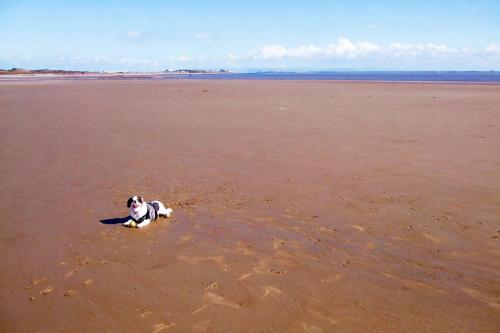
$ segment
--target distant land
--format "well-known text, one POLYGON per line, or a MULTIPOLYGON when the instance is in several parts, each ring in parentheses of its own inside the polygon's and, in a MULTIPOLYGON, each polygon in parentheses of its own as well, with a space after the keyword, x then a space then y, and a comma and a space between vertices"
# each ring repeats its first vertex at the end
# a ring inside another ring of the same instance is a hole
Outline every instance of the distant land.
POLYGON ((140 74, 160 74, 158 73, 167 74, 211 74, 232 73, 228 70, 223 69, 217 70, 208 70, 190 69, 166 70, 162 72, 105 72, 83 71, 66 70, 52 69, 34 69, 13 68, 9 69, 0 69, 0 75, 45 75, 49 74, 56 75, 111 75, 117 74, 122 75, 127 74, 131 74, 135 75, 140 74))
POLYGON ((0 69, 0 75, 6 75, 27 74, 98 74, 98 72, 82 71, 57 70, 47 69, 37 69, 35 70, 19 68, 12 68, 10 69, 0 69))

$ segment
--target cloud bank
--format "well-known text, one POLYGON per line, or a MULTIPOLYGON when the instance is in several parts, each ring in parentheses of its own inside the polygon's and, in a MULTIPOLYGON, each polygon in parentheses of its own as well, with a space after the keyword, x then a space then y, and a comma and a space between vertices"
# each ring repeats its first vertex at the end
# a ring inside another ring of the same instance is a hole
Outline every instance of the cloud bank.
MULTIPOLYGON (((70 55, 57 55, 50 57, 22 56, 0 57, 0 68, 20 67, 25 68, 49 68, 116 71, 161 71, 166 69, 187 68, 206 68, 217 69, 221 68, 237 70, 246 69, 293 69, 320 70, 343 69, 402 70, 500 70, 500 44, 492 43, 480 48, 465 47, 461 48, 451 47, 444 44, 392 43, 385 46, 366 41, 353 41, 347 38, 339 38, 336 42, 325 45, 305 44, 293 47, 289 47, 279 44, 264 45, 244 53, 230 52, 225 55, 205 55, 203 49, 191 52, 195 54, 181 54, 175 55, 175 51, 169 50, 172 55, 168 57, 162 56, 160 51, 151 54, 151 57, 112 57, 104 55, 94 56, 70 55)), ((146 38, 143 32, 132 30, 125 34, 129 42, 142 43, 146 38)), ((203 33, 199 33, 194 37, 201 40, 210 40, 210 35, 203 33)))
POLYGON ((308 58, 321 56, 326 57, 339 57, 354 58, 376 53, 380 51, 380 47, 375 44, 367 42, 353 42, 346 38, 340 38, 337 43, 333 43, 324 47, 320 47, 312 44, 304 45, 294 48, 287 48, 277 44, 269 45, 264 46, 256 50, 249 52, 248 56, 253 59, 267 59, 300 58, 308 58))
POLYGON ((261 60, 284 59, 288 58, 293 59, 308 59, 317 57, 346 59, 361 58, 368 58, 372 56, 406 57, 425 56, 461 56, 500 55, 500 46, 496 44, 492 43, 482 49, 464 48, 452 48, 442 44, 413 44, 393 43, 387 46, 378 45, 374 43, 362 41, 354 42, 347 38, 341 38, 336 42, 323 47, 312 44, 303 45, 293 48, 287 48, 278 44, 266 45, 252 51, 247 54, 248 58, 261 60))

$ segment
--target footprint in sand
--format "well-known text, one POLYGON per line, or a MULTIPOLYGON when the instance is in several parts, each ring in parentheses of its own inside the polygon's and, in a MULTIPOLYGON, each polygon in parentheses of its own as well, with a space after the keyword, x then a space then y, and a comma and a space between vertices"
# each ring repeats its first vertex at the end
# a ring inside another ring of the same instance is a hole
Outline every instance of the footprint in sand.
POLYGON ((421 236, 433 242, 434 243, 439 243, 437 244, 441 243, 441 242, 440 238, 437 237, 427 233, 422 233, 421 236))
POLYGON ((65 293, 64 296, 67 297, 72 297, 77 295, 77 292, 76 291, 72 289, 68 289, 65 293))
POLYGON ((270 295, 273 296, 275 296, 283 293, 283 291, 275 287, 268 285, 267 285, 263 287, 264 289, 264 295, 260 298, 263 299, 270 295))
POLYGON ((321 239, 316 237, 309 237, 306 239, 314 244, 317 244, 321 242, 321 239))
POLYGON ((221 296, 211 292, 206 292, 204 295, 204 300, 208 302, 213 304, 226 306, 230 308, 236 309, 241 307, 241 305, 234 302, 228 300, 223 296, 221 296))
POLYGON ((219 283, 216 281, 213 281, 209 282, 205 288, 205 290, 214 290, 219 289, 219 283))
POLYGON ((366 232, 367 230, 367 228, 359 225, 352 225, 353 228, 361 232, 366 232))
POLYGON ((237 280, 237 281, 241 281, 251 276, 253 274, 249 273, 248 273, 241 275, 237 280))
POLYGON ((48 278, 44 277, 39 279, 34 279, 30 281, 30 285, 24 288, 27 290, 28 290, 38 285, 39 284, 47 281, 47 279, 48 278))
POLYGON ((225 306, 233 309, 237 309, 242 307, 241 305, 234 302, 228 300, 223 296, 210 292, 205 292, 204 296, 203 297, 205 304, 201 307, 196 310, 192 313, 193 315, 203 310, 209 306, 211 304, 225 306))
POLYGON ((73 275, 82 267, 88 265, 92 263, 92 259, 88 257, 79 255, 78 255, 75 257, 77 262, 77 266, 72 269, 66 273, 65 273, 64 277, 67 278, 71 277, 73 275))
POLYGON ((302 323, 302 326, 306 332, 315 333, 321 333, 322 331, 322 329, 314 325, 305 323, 302 323))
POLYGON ((176 325, 175 323, 167 322, 163 322, 153 325, 153 332, 151 333, 158 333, 163 330, 174 326, 176 325))
POLYGON ((67 278, 71 277, 72 275, 76 273, 79 269, 77 266, 76 268, 75 268, 71 270, 66 273, 65 273, 64 277, 67 278))
POLYGON ((441 251, 439 248, 434 247, 428 250, 429 254, 437 256, 439 256, 439 255, 441 251))
POLYGON ((92 259, 88 257, 76 256, 77 260, 78 267, 79 266, 84 266, 90 264, 92 261, 92 259))
POLYGON ((40 291, 40 295, 46 295, 54 291, 55 288, 52 286, 47 286, 47 287, 40 291))
POLYGON ((92 279, 88 279, 84 281, 83 280, 82 285, 86 287, 90 287, 94 284, 94 280, 92 279))
POLYGON ((448 212, 445 212, 445 213, 433 216, 433 220, 436 222, 445 222, 452 218, 452 214, 448 212))
MULTIPOLYGON (((268 267, 272 264, 271 259, 267 258, 264 258, 260 260, 256 266, 252 268, 255 272, 260 273, 268 273, 281 274, 285 274, 287 270, 278 269, 270 267, 268 267)), ((281 264, 286 264, 288 263, 286 259, 282 259, 284 260, 281 260, 281 264)))
POLYGON ((140 317, 144 318, 145 317, 151 315, 153 312, 153 310, 149 308, 143 309, 142 309, 138 307, 135 309, 140 312, 141 312, 140 317))

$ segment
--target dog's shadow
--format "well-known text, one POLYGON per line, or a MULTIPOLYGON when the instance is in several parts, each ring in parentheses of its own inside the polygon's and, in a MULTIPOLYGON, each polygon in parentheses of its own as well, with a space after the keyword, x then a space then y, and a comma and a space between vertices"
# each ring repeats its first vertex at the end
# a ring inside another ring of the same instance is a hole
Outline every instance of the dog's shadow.
POLYGON ((103 224, 111 225, 118 224, 122 224, 130 219, 130 216, 126 216, 126 217, 115 218, 107 219, 103 219, 99 221, 103 224))

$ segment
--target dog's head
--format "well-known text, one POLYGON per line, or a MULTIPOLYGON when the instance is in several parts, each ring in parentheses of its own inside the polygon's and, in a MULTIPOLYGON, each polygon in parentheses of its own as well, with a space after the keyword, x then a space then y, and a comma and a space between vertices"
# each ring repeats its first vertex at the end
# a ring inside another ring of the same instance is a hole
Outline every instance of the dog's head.
POLYGON ((139 208, 140 207, 144 204, 144 201, 142 197, 136 195, 128 199, 127 203, 127 207, 130 208, 134 209, 134 210, 139 208))

